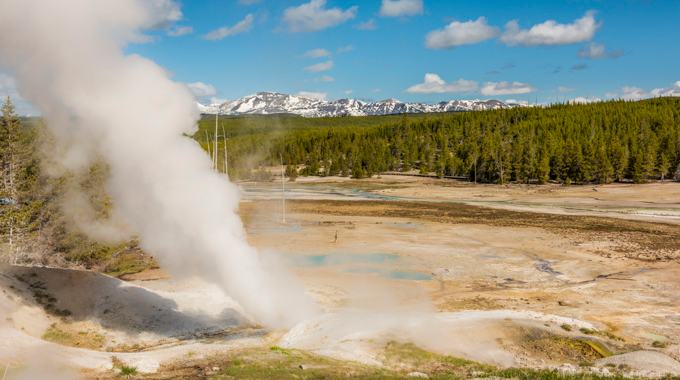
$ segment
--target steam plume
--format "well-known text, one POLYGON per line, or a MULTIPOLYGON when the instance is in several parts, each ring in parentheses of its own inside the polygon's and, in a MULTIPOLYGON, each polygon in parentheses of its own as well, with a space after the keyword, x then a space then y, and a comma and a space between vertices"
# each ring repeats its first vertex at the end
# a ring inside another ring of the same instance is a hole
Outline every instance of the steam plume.
POLYGON ((19 80, 19 90, 24 98, 38 106, 54 134, 69 145, 63 163, 73 169, 87 167, 98 154, 108 162, 111 173, 107 189, 121 214, 139 236, 142 248, 154 254, 172 274, 197 274, 222 285, 227 293, 236 300, 261 323, 274 327, 288 327, 314 313, 315 308, 296 286, 286 286, 274 274, 265 272, 260 262, 258 252, 247 244, 242 222, 234 212, 238 206, 238 189, 225 178, 211 172, 211 161, 196 142, 182 135, 194 133, 198 114, 191 91, 183 85, 169 80, 165 70, 149 60, 137 55, 124 55, 125 44, 149 40, 140 32, 178 20, 179 6, 170 0, 1 0, 0 5, 0 59, 5 67, 13 71, 19 80))

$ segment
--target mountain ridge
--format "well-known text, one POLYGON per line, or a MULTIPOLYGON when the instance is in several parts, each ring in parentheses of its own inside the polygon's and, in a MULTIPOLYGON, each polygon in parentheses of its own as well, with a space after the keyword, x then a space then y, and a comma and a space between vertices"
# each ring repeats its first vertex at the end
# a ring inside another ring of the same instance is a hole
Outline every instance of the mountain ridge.
POLYGON ((295 95, 263 91, 240 98, 235 100, 207 105, 197 103, 201 114, 239 115, 258 114, 262 115, 282 113, 295 114, 306 117, 349 116, 373 116, 410 113, 458 112, 488 110, 521 106, 517 104, 509 104, 496 99, 486 100, 460 100, 444 101, 431 105, 423 103, 405 103, 392 98, 374 102, 366 102, 356 99, 342 99, 332 102, 295 95))

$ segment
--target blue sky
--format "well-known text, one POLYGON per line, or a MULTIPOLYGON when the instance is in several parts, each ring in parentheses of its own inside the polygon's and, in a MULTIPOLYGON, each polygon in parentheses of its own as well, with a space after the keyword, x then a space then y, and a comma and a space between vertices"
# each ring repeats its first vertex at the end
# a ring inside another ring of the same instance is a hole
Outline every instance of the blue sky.
POLYGON ((511 99, 541 103, 574 99, 643 98, 658 95, 680 95, 680 0, 623 1, 570 0, 564 1, 495 1, 373 0, 369 1, 309 0, 184 0, 163 28, 146 33, 154 37, 151 42, 129 45, 124 50, 150 58, 170 71, 174 79, 191 85, 201 102, 236 99, 259 91, 271 91, 312 96, 332 100, 349 97, 371 101, 393 98, 403 101, 432 103, 455 99, 511 99))

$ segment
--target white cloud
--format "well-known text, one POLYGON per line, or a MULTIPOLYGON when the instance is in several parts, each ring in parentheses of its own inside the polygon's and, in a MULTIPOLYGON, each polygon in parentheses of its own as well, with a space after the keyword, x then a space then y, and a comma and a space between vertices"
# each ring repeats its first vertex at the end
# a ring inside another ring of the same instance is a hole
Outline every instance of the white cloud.
POLYGON ((382 91, 381 89, 375 89, 371 90, 371 93, 376 93, 382 91))
POLYGON ((423 14, 423 0, 383 0, 380 10, 380 16, 385 17, 392 17, 409 16, 423 14))
POLYGON ((232 27, 223 27, 213 31, 203 36, 203 38, 210 40, 220 40, 226 37, 231 36, 250 31, 252 28, 253 20, 254 18, 252 14, 248 14, 245 19, 241 21, 232 27))
POLYGON ((344 47, 338 49, 337 54, 341 54, 347 52, 355 50, 355 47, 351 44, 344 47))
POLYGON ((559 91, 561 93, 574 91, 579 88, 577 87, 564 87, 560 86, 559 88, 558 86, 558 93, 559 91))
POLYGON ((215 97, 211 97, 210 100, 210 104, 222 104, 228 102, 228 99, 224 99, 215 97))
POLYGON ((17 82, 15 77, 4 73, 0 73, 0 101, 4 102, 8 96, 13 100, 22 101, 24 100, 18 92, 17 87, 17 82))
POLYGON ((194 33, 193 32, 193 27, 189 27, 185 26, 184 27, 176 26, 172 28, 167 32, 167 35, 173 37, 185 35, 194 33))
POLYGON ((313 49, 308 51, 303 55, 306 57, 313 58, 317 58, 331 56, 331 52, 325 49, 317 48, 318 49, 313 49))
POLYGON ((665 88, 660 88, 654 89, 649 93, 653 96, 671 96, 675 97, 680 96, 680 81, 678 81, 665 88))
POLYGON ((461 79, 457 81, 447 83, 436 74, 429 73, 425 75, 424 83, 414 85, 408 88, 405 92, 412 93, 430 94, 437 93, 451 93, 473 91, 478 88, 478 83, 479 82, 461 79))
POLYGON ((258 3, 262 1, 263 0, 238 0, 239 3, 245 5, 250 5, 258 3))
POLYGON ((333 61, 329 59, 329 61, 312 65, 310 66, 305 67, 304 69, 308 71, 315 72, 325 71, 331 69, 334 65, 333 61))
POLYGON ((578 57, 583 58, 597 59, 606 58, 617 58, 623 55, 623 49, 612 52, 607 52, 607 46, 603 44, 595 42, 589 42, 577 53, 578 57))
POLYGON ((186 83, 187 87, 191 90, 195 97, 202 97, 213 96, 217 94, 217 90, 211 85, 200 82, 196 82, 194 83, 186 83))
POLYGON ((0 73, 0 102, 4 103, 9 95, 18 115, 39 115, 40 111, 33 105, 29 103, 22 97, 18 91, 16 78, 10 74, 0 73))
POLYGON ((502 42, 510 46, 542 46, 565 45, 573 44, 591 40, 596 32, 600 27, 602 23, 596 23, 594 16, 594 12, 590 11, 581 18, 575 21, 571 24, 560 24, 553 20, 549 20, 541 24, 534 25, 530 30, 520 29, 517 20, 509 21, 505 26, 505 30, 500 38, 502 42))
POLYGON ((532 92, 536 91, 531 84, 527 83, 521 83, 516 81, 512 83, 506 81, 502 81, 498 83, 492 82, 485 82, 481 88, 480 93, 485 96, 509 95, 516 94, 523 94, 532 92))
POLYGON ((356 17, 358 6, 353 6, 344 11, 339 8, 324 9, 327 0, 313 0, 297 7, 290 7, 285 10, 282 22, 287 25, 287 29, 289 33, 303 32, 313 32, 335 26, 347 21, 356 17))
POLYGON ((315 78, 314 81, 315 82, 334 82, 335 80, 333 77, 324 75, 325 76, 323 76, 319 78, 315 78))
POLYGON ((316 99, 322 100, 326 100, 327 98, 328 93, 323 93, 307 92, 301 91, 296 94, 296 95, 302 97, 316 99))
POLYGON ((174 22, 181 20, 183 16, 180 9, 181 5, 171 0, 148 0, 141 3, 147 9, 149 20, 148 18, 146 27, 153 29, 159 29, 164 30, 170 28, 174 22))
POLYGON ((529 106, 529 102, 526 100, 507 99, 504 102, 507 104, 516 104, 522 106, 529 106))
POLYGON ((353 90, 347 90, 343 92, 345 93, 343 94, 348 95, 353 93, 353 90))
POLYGON ((620 98, 626 100, 637 100, 654 97, 680 97, 680 81, 671 84, 669 87, 652 89, 650 92, 642 88, 631 86, 623 87, 620 92, 615 92, 607 93, 606 96, 612 98, 620 98))
POLYGON ((489 26, 485 17, 481 17, 474 21, 470 21, 462 23, 457 21, 452 22, 443 29, 436 30, 429 32, 426 36, 426 47, 430 49, 449 49, 466 44, 476 43, 498 36, 500 32, 500 28, 489 26))
POLYGON ((571 99, 568 101, 569 103, 584 104, 600 102, 603 100, 599 98, 590 98, 576 97, 578 98, 571 99))
POLYGON ((373 30, 377 29, 377 25, 375 25, 375 19, 371 19, 365 22, 360 23, 354 26, 354 28, 361 30, 373 30))

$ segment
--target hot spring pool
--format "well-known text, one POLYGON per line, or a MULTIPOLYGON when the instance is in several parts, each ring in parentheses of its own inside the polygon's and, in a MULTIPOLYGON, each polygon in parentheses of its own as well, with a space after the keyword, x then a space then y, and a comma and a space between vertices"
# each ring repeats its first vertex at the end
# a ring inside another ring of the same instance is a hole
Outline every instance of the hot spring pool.
POLYGON ((332 253, 319 255, 305 255, 290 253, 285 253, 283 256, 290 266, 295 267, 307 268, 335 266, 340 267, 342 271, 347 273, 368 274, 376 274, 381 277, 385 278, 401 280, 413 280, 418 281, 433 280, 432 276, 420 272, 407 270, 398 270, 390 269, 389 267, 408 265, 407 264, 414 259, 404 258, 394 254, 385 254, 381 253, 363 254, 332 253))

